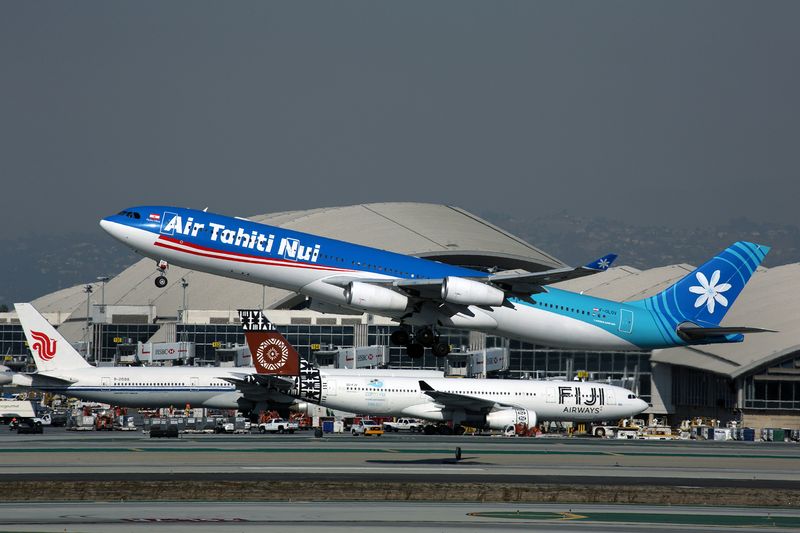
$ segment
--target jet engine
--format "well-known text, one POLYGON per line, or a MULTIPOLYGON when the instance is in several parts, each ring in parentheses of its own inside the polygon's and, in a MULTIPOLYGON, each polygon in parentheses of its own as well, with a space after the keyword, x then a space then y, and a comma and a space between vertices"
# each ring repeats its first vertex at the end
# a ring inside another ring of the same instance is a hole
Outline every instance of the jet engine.
POLYGON ((357 308, 375 312, 388 311, 393 311, 400 312, 406 309, 408 302, 408 297, 390 289, 370 284, 359 282, 351 282, 345 290, 344 295, 347 304, 357 308))
POLYGON ((518 424, 524 424, 528 427, 534 427, 537 423, 537 416, 535 412, 526 409, 516 408, 510 408, 491 412, 486 417, 486 426, 490 429, 498 429, 503 430, 510 426, 518 424))
POLYGON ((441 288, 441 297, 444 301, 455 304, 470 305, 501 306, 505 296, 503 291, 484 283, 451 276, 444 279, 441 288))

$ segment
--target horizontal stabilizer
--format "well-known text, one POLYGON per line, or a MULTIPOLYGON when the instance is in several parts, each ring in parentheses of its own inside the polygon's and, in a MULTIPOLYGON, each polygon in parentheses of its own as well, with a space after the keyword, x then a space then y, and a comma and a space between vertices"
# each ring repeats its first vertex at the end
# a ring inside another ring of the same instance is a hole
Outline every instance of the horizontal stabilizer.
POLYGON ((707 338, 749 333, 776 332, 775 330, 751 327, 710 327, 688 326, 679 326, 677 331, 682 336, 693 341, 702 340, 707 338))
POLYGON ((263 374, 236 374, 233 376, 222 376, 218 378, 237 386, 240 390, 245 387, 252 386, 263 387, 270 389, 281 391, 287 391, 293 386, 293 380, 283 378, 279 376, 263 374))
POLYGON ((39 373, 26 373, 22 375, 30 377, 33 381, 34 384, 40 384, 46 386, 65 387, 73 384, 78 381, 39 373))

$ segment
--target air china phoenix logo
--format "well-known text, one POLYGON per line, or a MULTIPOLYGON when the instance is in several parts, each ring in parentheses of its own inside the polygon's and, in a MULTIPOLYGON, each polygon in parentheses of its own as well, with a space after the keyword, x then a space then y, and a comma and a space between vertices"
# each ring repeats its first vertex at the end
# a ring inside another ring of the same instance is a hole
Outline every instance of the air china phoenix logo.
POLYGON ((689 287, 689 292, 699 295, 694 304, 694 308, 699 308, 705 304, 709 313, 713 315, 715 308, 715 304, 718 303, 723 307, 727 307, 729 302, 727 298, 721 294, 731 289, 732 285, 728 283, 718 284, 720 277, 720 270, 715 270, 709 281, 702 272, 697 272, 696 277, 700 285, 689 287))
POLYGON ((34 341, 31 347, 42 361, 48 361, 52 360, 56 353, 57 340, 53 339, 41 332, 31 330, 31 336, 34 341))
POLYGON ((268 371, 275 371, 284 367, 289 357, 289 352, 285 341, 278 338, 269 338, 260 343, 256 353, 256 357, 259 364, 268 371))

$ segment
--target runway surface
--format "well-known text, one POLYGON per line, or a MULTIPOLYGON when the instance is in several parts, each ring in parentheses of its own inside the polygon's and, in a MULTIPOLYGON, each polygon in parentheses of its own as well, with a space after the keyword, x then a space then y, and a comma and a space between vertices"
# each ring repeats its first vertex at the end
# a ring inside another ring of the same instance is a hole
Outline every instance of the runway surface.
POLYGON ((291 435, 185 435, 178 439, 152 439, 138 431, 129 433, 70 432, 50 427, 45 435, 20 435, 0 431, 0 479, 240 479, 263 479, 265 474, 318 479, 362 479, 366 476, 380 475, 382 480, 403 479, 472 482, 513 482, 534 480, 538 483, 607 483, 611 480, 628 484, 646 483, 685 484, 714 487, 727 486, 800 489, 800 446, 788 443, 624 441, 570 438, 447 437, 388 433, 380 438, 333 435, 318 439, 306 433, 291 435), (461 447, 461 461, 455 461, 455 448, 461 447))
POLYGON ((535 505, 408 503, 312 503, 308 502, 276 503, 203 502, 128 503, 86 502, 63 504, 0 504, 1 531, 25 531, 142 532, 157 527, 159 531, 173 532, 195 530, 218 531, 358 531, 479 531, 484 532, 501 530, 649 532, 656 526, 659 531, 672 532, 710 528, 720 530, 732 528, 742 532, 765 531, 790 531, 800 529, 800 510, 785 510, 726 507, 722 508, 586 505, 535 505))
POLYGON ((152 439, 140 432, 80 433, 49 427, 44 435, 19 435, 0 429, 0 476, 7 502, 0 504, 0 531, 142 532, 155 526, 164 531, 306 531, 313 528, 329 531, 480 531, 512 530, 642 532, 699 529, 753 531, 800 530, 800 445, 786 443, 622 441, 570 438, 453 437, 395 434, 372 438, 332 435, 319 439, 305 432, 292 435, 184 435, 177 439, 152 439), (681 505, 640 505, 655 502, 681 505), (456 460, 456 448, 461 448, 461 460, 456 460), (741 504, 750 507, 717 507, 741 504))

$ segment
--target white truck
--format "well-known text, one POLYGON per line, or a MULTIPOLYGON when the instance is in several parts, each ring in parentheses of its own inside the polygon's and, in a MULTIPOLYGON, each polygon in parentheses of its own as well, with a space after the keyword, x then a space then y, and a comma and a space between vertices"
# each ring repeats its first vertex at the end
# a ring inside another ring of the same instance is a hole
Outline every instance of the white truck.
POLYGON ((279 418, 274 418, 258 424, 258 431, 261 433, 293 433, 300 428, 297 422, 279 418))
POLYGON ((384 422, 383 427, 386 432, 396 432, 400 431, 419 432, 423 431, 424 424, 422 424, 419 420, 411 418, 398 418, 397 420, 384 422))
POLYGON ((38 416, 33 402, 25 400, 0 400, 0 423, 9 424, 13 419, 28 418, 34 418, 38 416))

